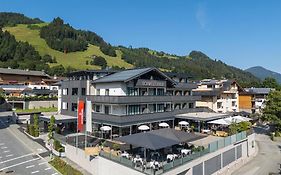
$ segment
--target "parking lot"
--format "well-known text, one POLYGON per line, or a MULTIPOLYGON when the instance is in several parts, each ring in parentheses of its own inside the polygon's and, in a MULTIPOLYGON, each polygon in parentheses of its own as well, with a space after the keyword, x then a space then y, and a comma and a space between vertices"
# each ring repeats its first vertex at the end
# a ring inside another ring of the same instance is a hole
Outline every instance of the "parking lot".
POLYGON ((18 136, 10 130, 8 126, 9 124, 5 118, 1 117, 0 120, 0 174, 14 174, 25 175, 29 174, 40 175, 55 175, 59 173, 51 167, 45 159, 38 154, 41 150, 35 153, 29 149, 27 144, 18 136))

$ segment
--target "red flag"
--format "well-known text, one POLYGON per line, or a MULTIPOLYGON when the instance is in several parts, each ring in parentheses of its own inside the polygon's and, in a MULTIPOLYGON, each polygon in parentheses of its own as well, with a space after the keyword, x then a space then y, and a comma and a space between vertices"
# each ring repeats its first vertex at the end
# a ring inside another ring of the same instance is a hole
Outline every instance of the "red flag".
POLYGON ((83 120, 84 108, 84 101, 80 100, 79 99, 78 106, 78 123, 77 128, 78 132, 84 131, 83 130, 83 122, 84 118, 83 120))

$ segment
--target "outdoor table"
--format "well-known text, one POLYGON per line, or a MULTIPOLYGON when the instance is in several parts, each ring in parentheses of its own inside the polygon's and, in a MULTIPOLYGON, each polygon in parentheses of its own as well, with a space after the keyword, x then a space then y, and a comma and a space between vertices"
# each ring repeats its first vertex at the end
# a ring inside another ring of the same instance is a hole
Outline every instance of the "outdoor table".
POLYGON ((152 161, 149 163, 149 167, 155 169, 156 169, 160 167, 160 163, 156 161, 152 161))
POLYGON ((137 164, 135 163, 140 162, 143 166, 143 162, 142 158, 136 158, 136 156, 133 160, 134 163, 137 164))
POLYGON ((122 152, 121 157, 125 157, 125 158, 129 159, 129 153, 123 153, 122 152))
POLYGON ((167 157, 167 159, 172 160, 173 160, 179 155, 175 154, 168 154, 167 157))
POLYGON ((182 149, 181 152, 183 154, 188 155, 191 151, 192 150, 186 149, 182 149))

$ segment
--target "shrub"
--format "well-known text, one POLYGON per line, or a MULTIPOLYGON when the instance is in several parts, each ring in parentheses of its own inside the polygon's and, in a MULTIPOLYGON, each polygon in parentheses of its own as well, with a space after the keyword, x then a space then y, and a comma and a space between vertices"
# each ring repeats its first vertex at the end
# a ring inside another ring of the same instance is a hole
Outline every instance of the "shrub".
POLYGON ((34 125, 30 124, 29 127, 29 133, 31 136, 35 136, 35 132, 34 125))
POLYGON ((92 62, 91 60, 91 65, 94 65, 101 66, 103 69, 107 67, 107 63, 105 59, 105 58, 98 56, 94 58, 92 62))
POLYGON ((112 147, 113 147, 114 150, 120 150, 120 145, 116 143, 114 143, 112 147))
POLYGON ((56 151, 60 152, 64 152, 65 149, 64 148, 58 140, 54 140, 53 146, 56 151))

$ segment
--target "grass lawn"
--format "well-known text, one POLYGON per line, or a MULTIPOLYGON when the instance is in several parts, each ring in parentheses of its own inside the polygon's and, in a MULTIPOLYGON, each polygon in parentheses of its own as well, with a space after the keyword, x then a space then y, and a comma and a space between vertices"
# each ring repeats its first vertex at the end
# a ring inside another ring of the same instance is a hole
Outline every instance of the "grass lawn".
POLYGON ((15 113, 16 112, 57 112, 58 109, 54 107, 55 108, 46 108, 32 109, 27 109, 21 110, 23 109, 16 109, 15 113))
MULTIPOLYGON (((65 54, 63 53, 50 48, 47 44, 44 39, 40 38, 39 31, 40 30, 33 30, 28 28, 27 25, 21 24, 18 25, 14 27, 5 27, 4 30, 6 30, 13 34, 18 41, 26 41, 32 45, 40 54, 42 56, 46 54, 48 54, 54 57, 56 57, 56 59, 58 63, 52 64, 49 66, 53 66, 61 64, 65 67, 66 67, 70 66, 80 70, 91 69, 100 69, 100 66, 86 65, 86 62, 88 59, 89 63, 92 59, 91 58, 92 55, 101 56, 105 58, 107 62, 108 66, 116 66, 128 68, 132 68, 134 66, 130 64, 121 59, 121 55, 122 55, 121 51, 117 50, 116 53, 117 53, 117 57, 113 57, 109 56, 106 55, 101 52, 98 46, 90 45, 86 51, 70 52, 72 53, 65 54)), ((42 26, 46 25, 46 23, 42 23, 37 26, 42 26)))
POLYGON ((51 161, 49 162, 52 166, 56 168, 61 174, 66 175, 84 175, 81 172, 75 169, 69 165, 64 161, 61 159, 57 157, 56 157, 51 161))

